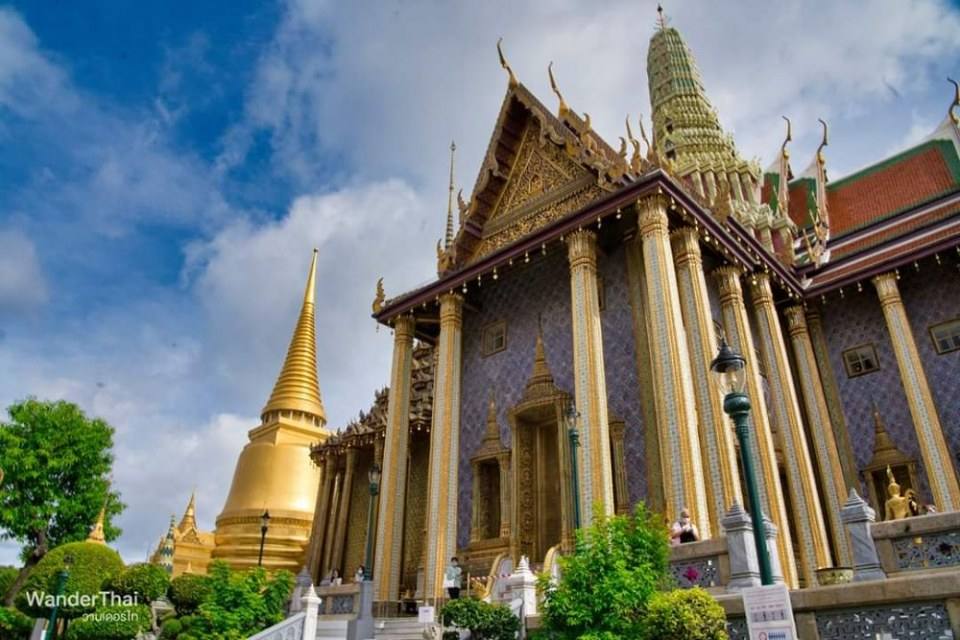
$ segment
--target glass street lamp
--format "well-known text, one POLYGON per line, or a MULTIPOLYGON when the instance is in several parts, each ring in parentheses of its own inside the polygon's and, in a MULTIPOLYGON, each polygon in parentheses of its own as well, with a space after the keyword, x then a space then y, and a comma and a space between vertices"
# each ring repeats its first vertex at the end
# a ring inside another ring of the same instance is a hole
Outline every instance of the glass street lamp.
POLYGON ((368 581, 372 580, 373 544, 374 529, 375 505, 375 499, 379 492, 379 486, 381 478, 381 469, 379 465, 374 463, 371 467, 368 473, 370 496, 368 511, 368 520, 366 544, 364 568, 364 580, 368 581))
POLYGON ((746 361, 744 357, 729 346, 721 336, 718 354, 711 364, 711 370, 717 374, 720 388, 725 395, 723 406, 724 410, 733 420, 739 444, 741 461, 749 505, 762 585, 773 585, 771 563, 767 547, 760 499, 749 440, 749 417, 751 405, 747 395, 744 391, 746 379, 746 361))
POLYGON ((579 446, 579 421, 580 415, 577 411, 574 401, 571 399, 567 405, 564 416, 564 421, 568 432, 570 449, 571 465, 572 490, 574 514, 574 530, 579 529, 581 524, 579 497, 579 484, 577 460, 577 449, 579 446))
POLYGON ((68 554, 63 558, 63 567, 58 574, 55 596, 45 636, 45 640, 52 640, 56 635, 57 620, 60 601, 65 589, 73 562, 73 557, 68 554))
POLYGON ((261 527, 260 526, 261 536, 259 548, 258 562, 258 566, 262 566, 265 538, 268 530, 271 517, 268 510, 266 510, 260 515, 261 527))

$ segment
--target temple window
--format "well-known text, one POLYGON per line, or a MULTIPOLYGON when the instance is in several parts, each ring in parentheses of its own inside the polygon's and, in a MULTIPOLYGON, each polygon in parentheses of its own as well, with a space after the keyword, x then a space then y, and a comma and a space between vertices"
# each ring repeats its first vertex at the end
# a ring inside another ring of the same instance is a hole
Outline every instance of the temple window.
POLYGON ((944 354, 955 351, 960 350, 960 318, 931 326, 929 330, 933 342, 938 354, 944 354))
POLYGON ((848 377, 852 378, 879 370, 879 364, 875 349, 872 344, 866 344, 843 351, 843 357, 844 363, 848 377))
POLYGON ((506 325, 505 321, 498 321, 485 326, 482 332, 482 353, 484 357, 489 356, 506 349, 506 325))

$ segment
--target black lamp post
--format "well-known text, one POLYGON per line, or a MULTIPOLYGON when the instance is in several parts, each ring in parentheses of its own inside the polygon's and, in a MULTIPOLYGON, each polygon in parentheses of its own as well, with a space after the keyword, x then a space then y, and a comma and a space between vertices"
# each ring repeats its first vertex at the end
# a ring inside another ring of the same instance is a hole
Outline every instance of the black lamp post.
POLYGON ((265 538, 269 528, 269 524, 271 517, 268 510, 265 510, 260 518, 261 524, 261 535, 258 558, 258 566, 262 566, 265 538))
POLYGON ((368 581, 372 580, 373 544, 375 509, 374 511, 375 499, 379 492, 379 485, 381 478, 381 469, 378 464, 374 463, 371 467, 368 473, 370 496, 368 511, 368 520, 365 555, 364 570, 364 580, 368 581))
POLYGON ((73 560, 72 556, 66 555, 63 561, 64 567, 59 571, 53 606, 51 611, 47 629, 45 636, 45 640, 52 640, 56 635, 58 612, 61 599, 68 580, 73 560))
POLYGON ((711 370, 718 374, 721 390, 725 393, 723 409, 732 418, 739 444, 741 462, 745 481, 762 585, 773 585, 773 580, 770 557, 768 552, 764 528, 763 515, 749 440, 749 415, 751 407, 748 397, 744 391, 746 379, 745 358, 730 347, 722 336, 718 354, 711 364, 711 370))
POLYGON ((577 411, 574 401, 571 399, 567 405, 564 417, 568 433, 569 438, 571 461, 572 493, 573 497, 574 519, 574 530, 580 529, 581 521, 579 498, 579 485, 577 459, 577 449, 579 446, 579 434, 578 430, 580 414, 577 411))

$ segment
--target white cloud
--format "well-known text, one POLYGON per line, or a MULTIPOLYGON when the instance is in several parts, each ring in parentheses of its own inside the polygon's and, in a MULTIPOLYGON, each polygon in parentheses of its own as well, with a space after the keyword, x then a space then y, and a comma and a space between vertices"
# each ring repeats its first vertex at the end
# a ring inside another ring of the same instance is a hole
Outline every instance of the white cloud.
POLYGON ((17 230, 0 230, 0 315, 33 310, 47 301, 48 289, 34 244, 26 235, 17 230))

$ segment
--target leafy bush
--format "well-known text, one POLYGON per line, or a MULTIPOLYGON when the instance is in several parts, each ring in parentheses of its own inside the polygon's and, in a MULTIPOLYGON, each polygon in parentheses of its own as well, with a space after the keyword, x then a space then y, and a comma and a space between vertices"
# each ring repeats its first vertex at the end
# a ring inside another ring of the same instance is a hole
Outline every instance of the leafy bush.
POLYGON ((727 640, 725 611, 722 606, 705 591, 699 588, 693 588, 657 593, 649 601, 643 623, 642 640, 727 640))
POLYGON ((31 633, 33 625, 33 620, 27 616, 13 608, 4 608, 0 607, 0 638, 7 640, 27 640, 31 633))
POLYGON ((100 593, 108 582, 123 570, 123 563, 117 552, 101 544, 80 542, 62 545, 48 552, 34 568, 16 599, 16 607, 30 617, 45 618, 49 616, 50 610, 42 600, 31 602, 30 599, 56 595, 60 572, 65 568, 65 558, 70 557, 72 561, 67 582, 63 591, 64 596, 80 596, 76 600, 67 602, 59 608, 59 615, 64 618, 74 618, 93 611, 100 602, 100 593), (29 600, 27 594, 34 594, 29 600))
POLYGON ((9 589, 13 584, 19 574, 19 570, 15 567, 3 566, 0 569, 0 597, 2 597, 9 589))
POLYGON ((448 601, 441 610, 441 618, 445 626, 452 626, 470 630, 472 640, 513 640, 519 628, 519 621, 505 605, 491 604, 471 598, 466 598, 448 601))
POLYGON ((620 637, 632 639, 640 637, 646 605, 657 589, 666 582, 669 546, 667 529, 642 503, 631 516, 598 517, 591 526, 578 531, 574 554, 560 559, 561 579, 555 586, 546 575, 539 577, 539 587, 544 593, 542 623, 546 637, 562 640, 577 640, 584 636, 596 640, 613 640, 620 637))
POLYGON ((188 615, 195 612, 211 593, 210 579, 206 576, 191 574, 182 574, 171 581, 168 590, 168 598, 175 608, 179 616, 188 615))
POLYGON ((170 584, 169 576, 165 569, 157 565, 145 563, 138 563, 128 567, 110 582, 110 589, 118 595, 134 597, 139 604, 148 604, 165 594, 170 584))
POLYGON ((179 634, 183 631, 183 625, 179 619, 169 619, 162 626, 160 636, 160 640, 171 640, 176 639, 179 634))
POLYGON ((66 632, 66 640, 130 640, 138 635, 142 631, 148 631, 151 627, 151 613, 149 607, 141 604, 133 605, 105 606, 98 608, 93 612, 71 622, 66 632))

